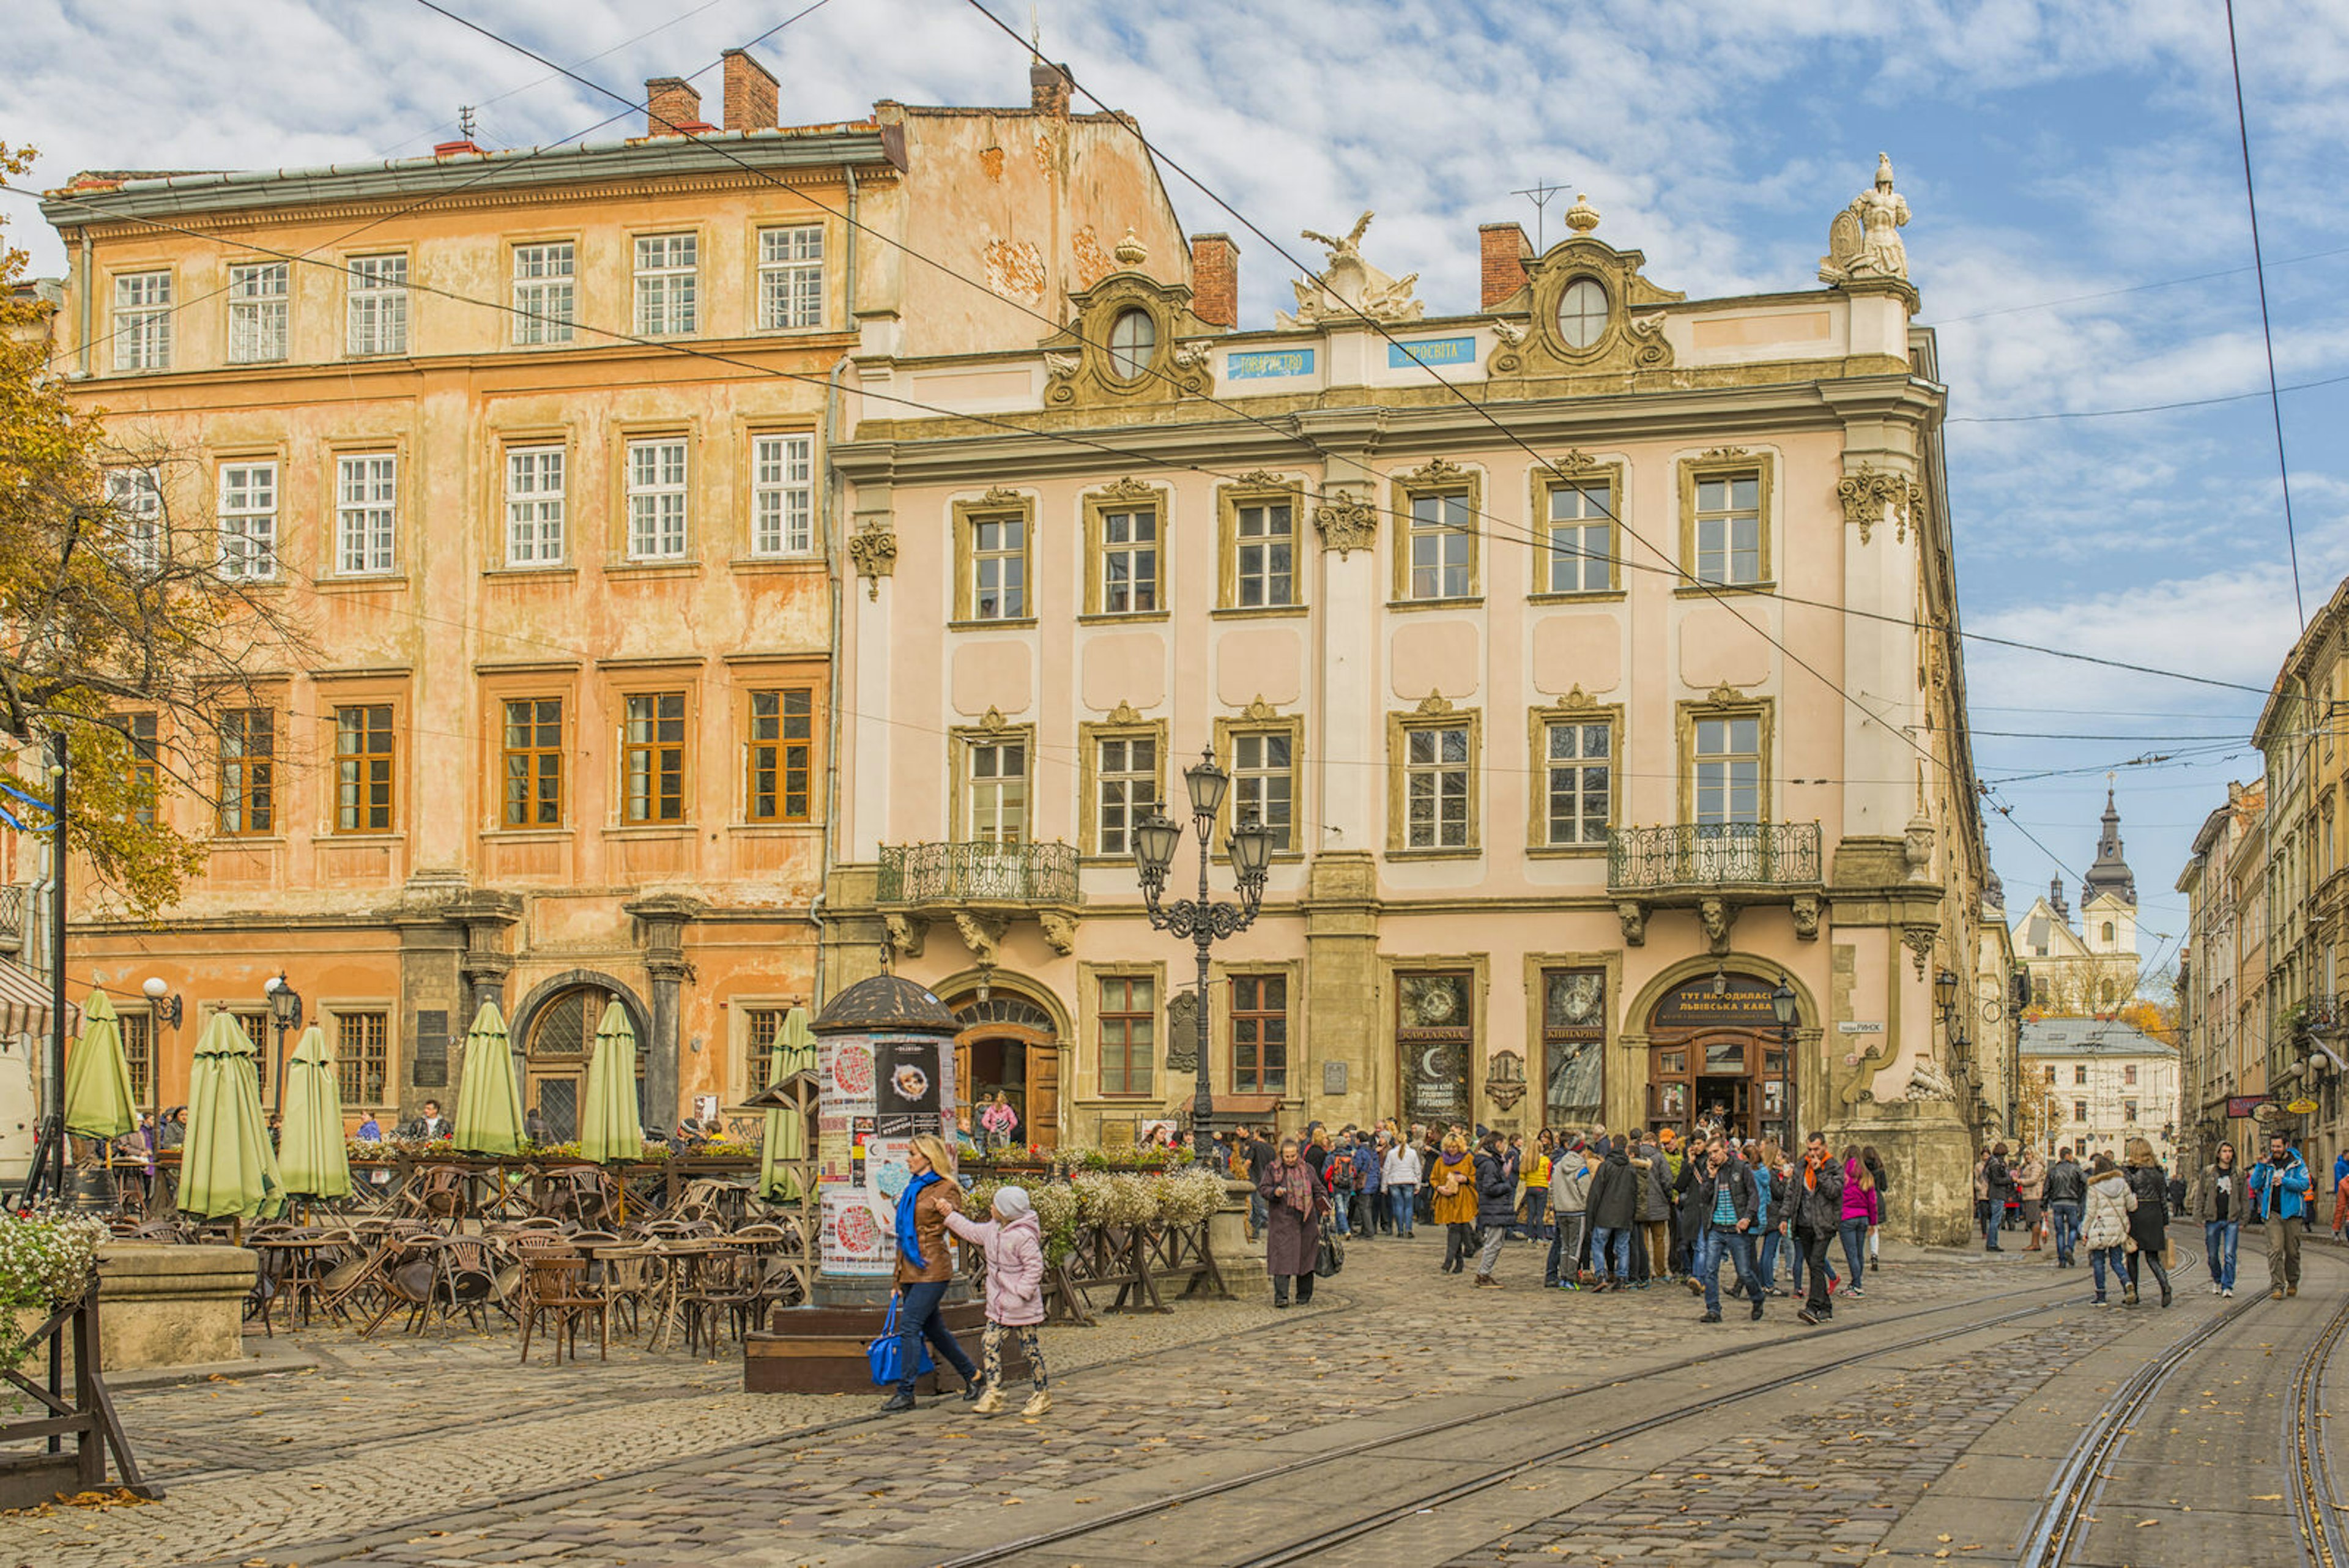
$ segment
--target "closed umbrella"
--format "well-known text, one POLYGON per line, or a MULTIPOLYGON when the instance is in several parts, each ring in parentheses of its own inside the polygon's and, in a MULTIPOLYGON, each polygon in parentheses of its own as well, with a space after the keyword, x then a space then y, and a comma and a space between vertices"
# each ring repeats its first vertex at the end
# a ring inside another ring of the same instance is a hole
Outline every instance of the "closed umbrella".
POLYGON ((495 1002, 485 1001, 480 1007, 466 1037, 462 1072, 453 1126, 453 1147, 460 1151, 507 1157, 520 1152, 523 1137, 523 1114, 507 1027, 495 1002))
MULTIPOLYGON (((792 1200, 800 1198, 799 1184, 785 1163, 805 1158, 804 1127, 798 1114, 777 1108, 766 1112, 759 1192, 761 1196, 792 1200)), ((781 1084, 799 1072, 815 1068, 817 1054, 816 1042, 805 1007, 793 1007, 787 1014, 771 1046, 769 1085, 781 1084)))
POLYGON ((83 1031, 67 1064, 64 1090, 64 1124, 67 1133, 108 1141, 123 1136, 137 1127, 137 1116, 116 1012, 103 992, 93 992, 83 1012, 83 1031))
POLYGON ((232 1013, 214 1012, 195 1051, 178 1207, 202 1219, 249 1217, 281 1200, 285 1188, 262 1112, 254 1044, 232 1013))
MULTIPOLYGON (((584 1158, 600 1165, 641 1159, 645 1147, 636 1096, 636 1042, 626 1012, 616 1000, 609 1002, 598 1024, 588 1070, 581 1115, 580 1143, 584 1158)), ((620 1183, 620 1220, 626 1222, 625 1180, 620 1183)))
POLYGON ((322 1028, 314 1023, 305 1030, 288 1066, 278 1157, 281 1174, 287 1190, 315 1199, 347 1198, 350 1184, 337 1073, 322 1028))

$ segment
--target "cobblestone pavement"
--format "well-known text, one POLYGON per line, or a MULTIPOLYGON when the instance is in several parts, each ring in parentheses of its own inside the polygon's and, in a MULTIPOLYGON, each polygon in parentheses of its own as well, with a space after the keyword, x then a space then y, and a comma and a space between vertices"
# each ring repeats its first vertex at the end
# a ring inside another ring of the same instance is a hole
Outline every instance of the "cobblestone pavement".
MULTIPOLYGON (((1306 1310, 1226 1303, 1047 1333, 1056 1407, 1047 1418, 974 1417, 955 1399, 883 1421, 870 1398, 740 1395, 739 1359, 704 1362, 615 1348, 612 1366, 516 1366, 511 1336, 356 1342, 347 1334, 309 1334, 317 1372, 129 1394, 125 1421, 171 1495, 155 1507, 0 1519, 0 1564, 195 1563, 462 1565, 886 1564, 930 1563, 1367 1441, 1535 1400, 1523 1413, 1328 1466, 1089 1538, 1019 1555, 1032 1564, 1230 1560, 1648 1413, 1847 1355, 1795 1386, 1525 1476, 1316 1561, 1492 1563, 1507 1561, 1842 1563, 1885 1551, 1895 1523, 1929 1515, 1985 1433, 2014 1420, 2046 1379, 2107 1345, 2166 1343, 2219 1303, 2188 1297, 2173 1314, 2065 1308, 1975 1331, 1978 1320, 2085 1294, 2085 1272, 2059 1276, 2039 1257, 1894 1252, 1860 1301, 1841 1303, 1832 1341, 1795 1323, 1791 1302, 1773 1301, 1764 1324, 1697 1324, 1698 1303, 1675 1286, 1599 1297, 1537 1289, 1538 1250, 1511 1247, 1494 1292, 1438 1273, 1439 1241, 1356 1243, 1347 1270, 1306 1310), (1939 1347, 1887 1350, 1913 1330, 1883 1320, 1925 1314, 1913 1327, 1968 1331, 1939 1347)), ((2049 1476, 2071 1438, 2054 1431, 2014 1462, 2049 1476)), ((1993 1550, 1952 1530, 1952 1557, 1993 1550)))

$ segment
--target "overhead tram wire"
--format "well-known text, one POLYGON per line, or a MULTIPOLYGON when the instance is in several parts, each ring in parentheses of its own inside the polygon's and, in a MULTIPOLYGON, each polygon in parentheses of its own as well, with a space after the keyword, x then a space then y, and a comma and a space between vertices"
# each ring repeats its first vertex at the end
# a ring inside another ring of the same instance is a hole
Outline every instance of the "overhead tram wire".
POLYGON ((2224 6, 2248 210, 2269 382, 2269 394, 2275 437, 2283 514, 2300 628, 2304 633, 2307 626, 2292 507, 2289 472, 2277 379, 2271 323, 2258 223, 2256 200, 2232 0, 2225 0, 2224 6))

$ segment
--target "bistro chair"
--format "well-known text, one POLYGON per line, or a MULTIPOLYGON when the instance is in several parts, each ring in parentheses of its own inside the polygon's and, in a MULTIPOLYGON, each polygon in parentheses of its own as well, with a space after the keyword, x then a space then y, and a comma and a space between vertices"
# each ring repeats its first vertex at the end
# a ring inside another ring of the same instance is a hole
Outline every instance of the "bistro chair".
POLYGON ((555 1345, 557 1365, 563 1360, 566 1343, 576 1360, 576 1337, 581 1318, 594 1317, 600 1357, 608 1362, 609 1301, 601 1293, 586 1287, 586 1261, 582 1257, 547 1254, 529 1257, 523 1286, 521 1360, 526 1365, 533 1331, 544 1323, 555 1345))

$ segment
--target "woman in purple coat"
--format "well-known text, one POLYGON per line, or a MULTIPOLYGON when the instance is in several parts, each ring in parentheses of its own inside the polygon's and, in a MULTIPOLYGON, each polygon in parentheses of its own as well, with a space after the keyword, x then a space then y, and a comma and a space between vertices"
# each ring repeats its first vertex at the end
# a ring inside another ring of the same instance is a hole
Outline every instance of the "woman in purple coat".
POLYGON ((1288 1306, 1291 1279, 1296 1280, 1296 1298, 1300 1306, 1311 1301, 1320 1235, 1320 1220, 1330 1210, 1329 1200, 1310 1165, 1303 1159, 1296 1138, 1283 1137, 1278 1154, 1259 1181, 1259 1192, 1267 1204, 1267 1268, 1272 1281, 1277 1309, 1288 1306))

